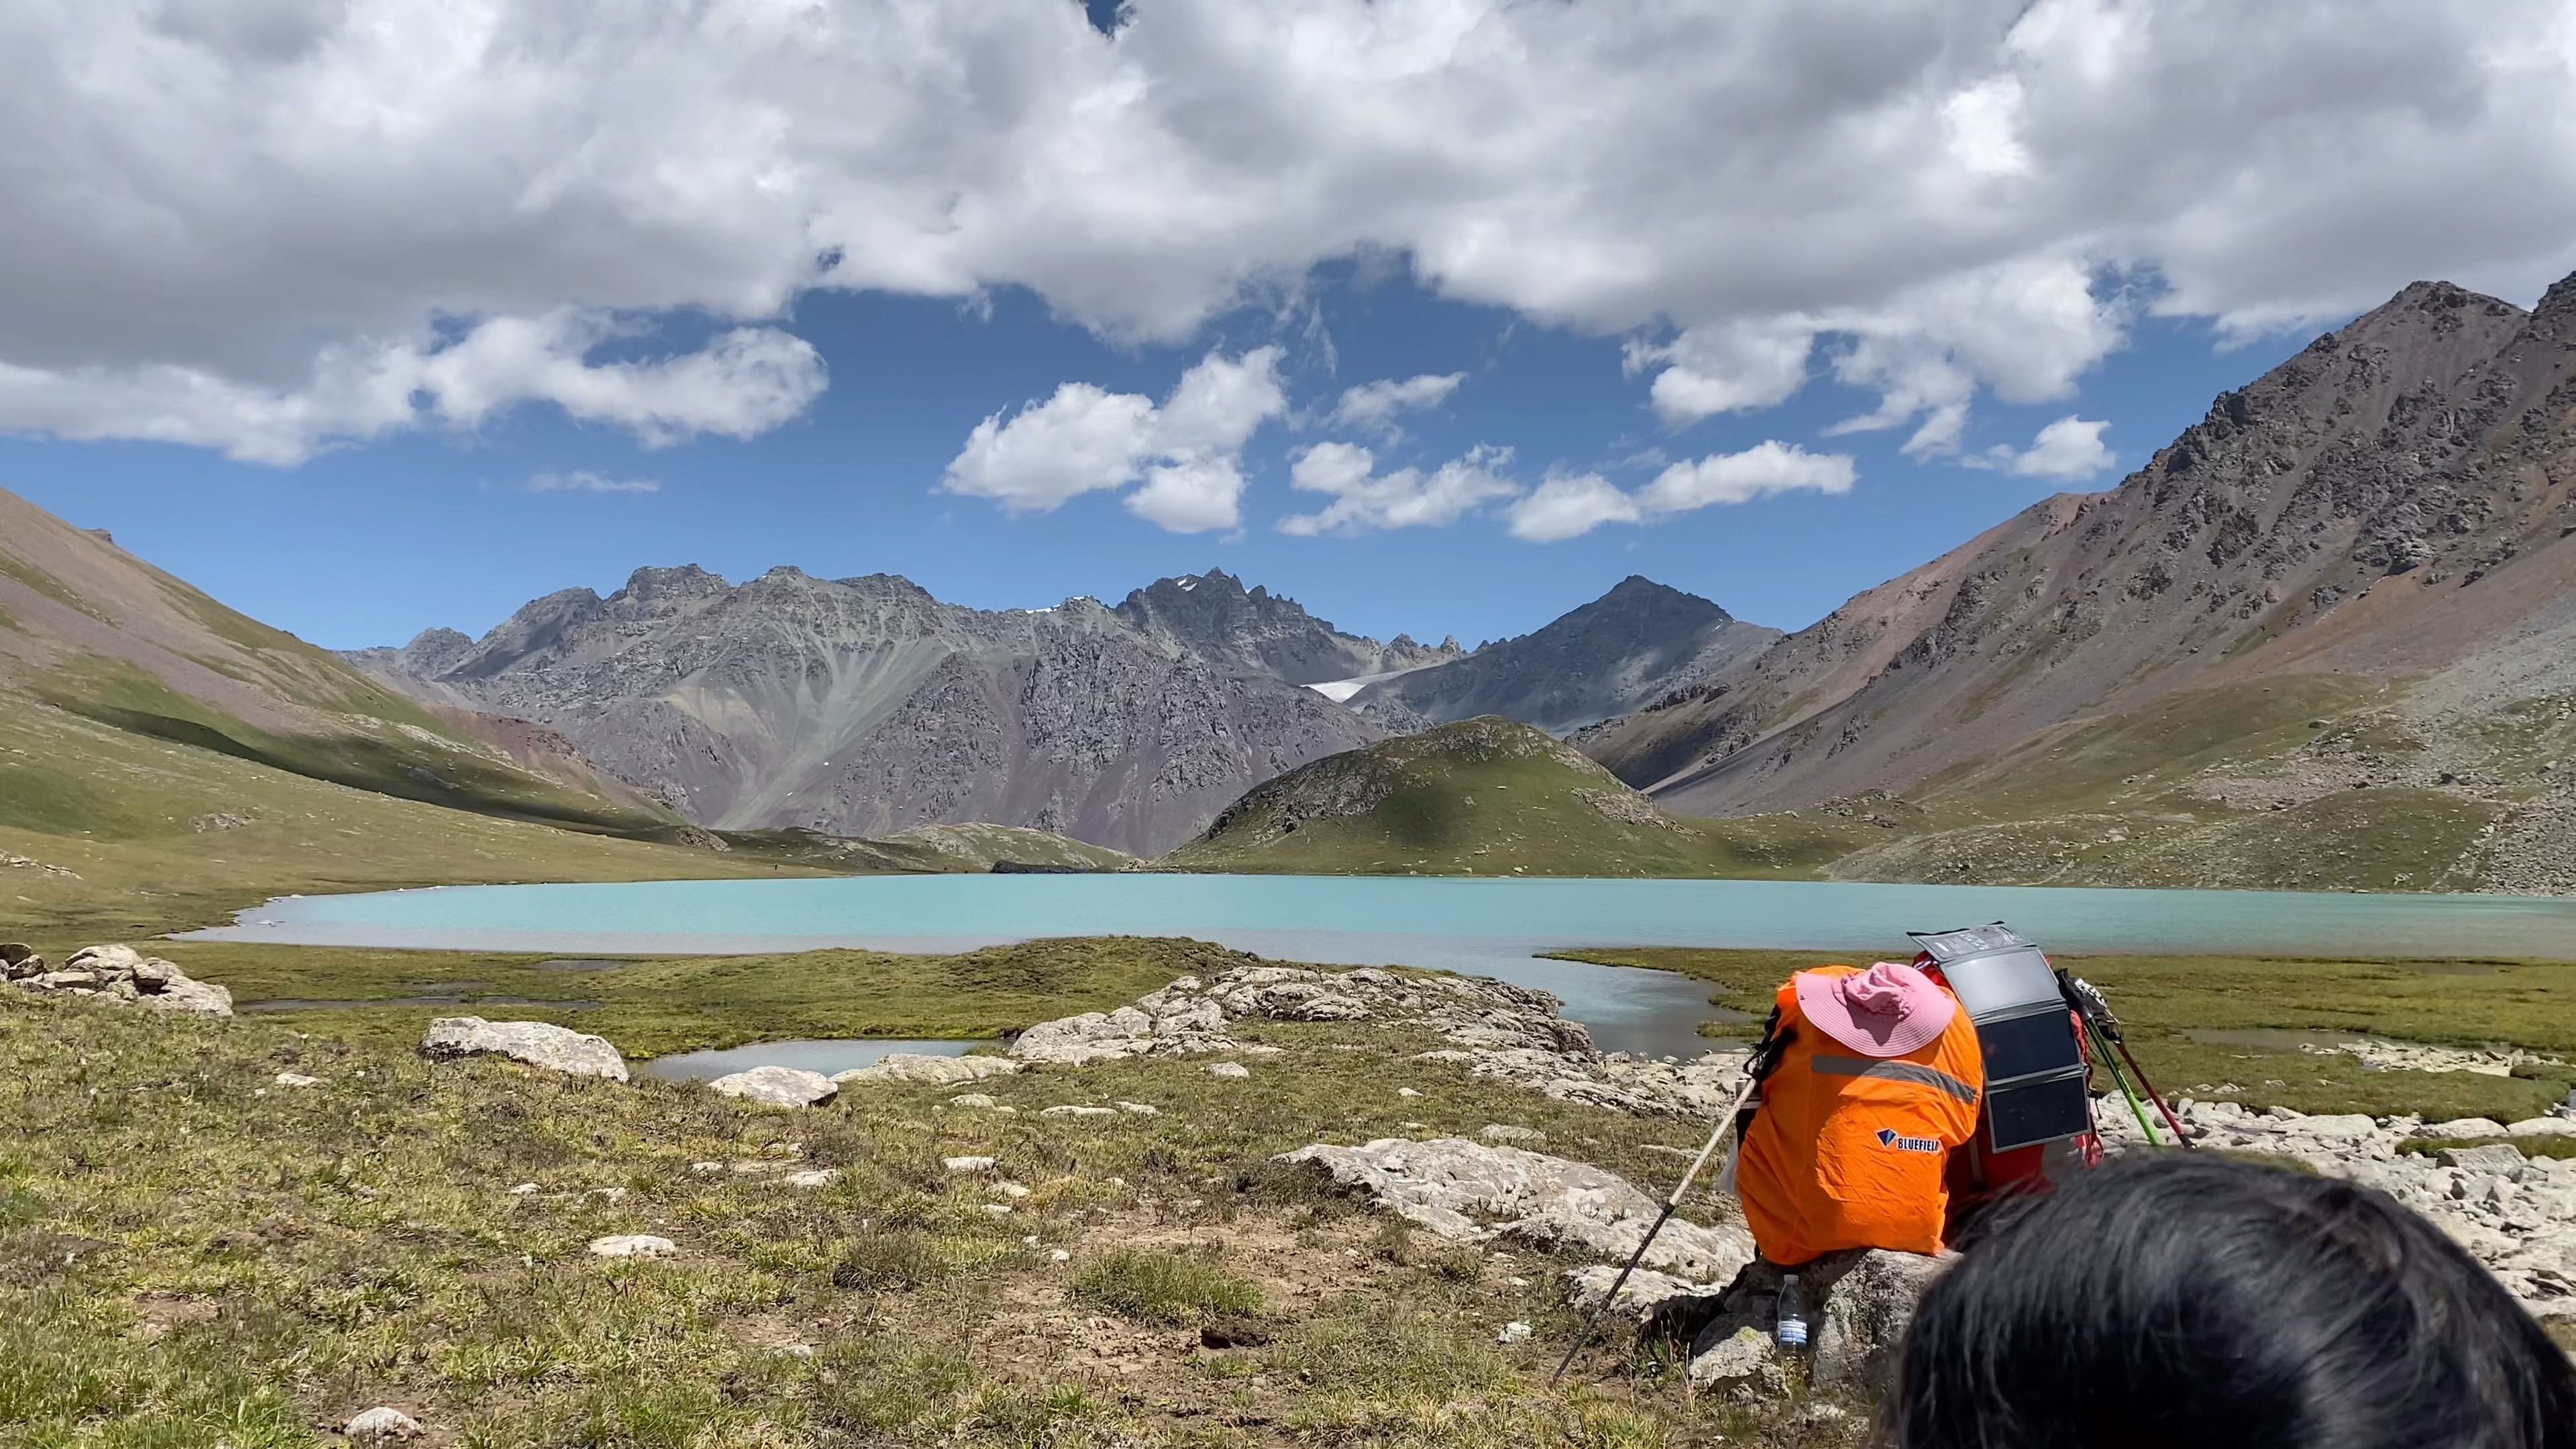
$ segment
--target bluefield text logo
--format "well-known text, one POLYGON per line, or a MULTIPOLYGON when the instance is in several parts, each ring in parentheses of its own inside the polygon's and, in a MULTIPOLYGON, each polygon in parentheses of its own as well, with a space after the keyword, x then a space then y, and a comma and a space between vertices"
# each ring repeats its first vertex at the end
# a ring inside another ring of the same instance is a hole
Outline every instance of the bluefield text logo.
POLYGON ((1882 1128, 1876 1134, 1876 1139, 1882 1147, 1898 1151, 1931 1154, 1940 1154, 1943 1150, 1941 1143, 1934 1138, 1903 1136, 1892 1129, 1882 1128))

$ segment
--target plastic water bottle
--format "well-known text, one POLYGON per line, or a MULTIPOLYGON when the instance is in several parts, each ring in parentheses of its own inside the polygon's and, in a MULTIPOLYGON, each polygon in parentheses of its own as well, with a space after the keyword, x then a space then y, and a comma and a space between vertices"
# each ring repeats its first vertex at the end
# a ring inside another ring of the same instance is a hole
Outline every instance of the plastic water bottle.
POLYGON ((1796 1274, 1784 1275, 1777 1305, 1776 1342, 1783 1351, 1804 1352, 1808 1341, 1808 1322, 1796 1274))

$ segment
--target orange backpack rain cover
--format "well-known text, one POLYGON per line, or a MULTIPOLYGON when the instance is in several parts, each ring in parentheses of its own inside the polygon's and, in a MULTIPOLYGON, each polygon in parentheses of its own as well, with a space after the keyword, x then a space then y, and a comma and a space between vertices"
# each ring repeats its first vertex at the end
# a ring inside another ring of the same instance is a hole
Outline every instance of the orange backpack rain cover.
MULTIPOLYGON (((1948 1197, 1944 1174, 1950 1151, 1973 1139, 1985 1074, 1975 1026, 1965 1010, 1956 1011, 1940 1036, 1913 1053, 1872 1058, 1845 1046, 1805 1020, 1792 981, 1778 991, 1779 1024, 1790 1040, 1761 1089, 1761 1104, 1743 1141, 1737 1173, 1739 1199, 1760 1253, 1767 1261, 1790 1267, 1839 1249, 1876 1248, 1928 1254, 1940 1251, 1948 1197)), ((1857 974, 1852 966, 1817 967, 1821 974, 1857 974)))

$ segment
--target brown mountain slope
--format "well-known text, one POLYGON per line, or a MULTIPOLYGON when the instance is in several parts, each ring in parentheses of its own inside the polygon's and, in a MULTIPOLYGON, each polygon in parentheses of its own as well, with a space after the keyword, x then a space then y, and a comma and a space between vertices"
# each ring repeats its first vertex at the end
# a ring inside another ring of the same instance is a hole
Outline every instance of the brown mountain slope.
MULTIPOLYGON (((2543 772, 2576 692, 2576 518, 2576 277, 2530 312, 2441 283, 2419 283, 2235 393, 2109 493, 2047 499, 1951 553, 1876 589, 1672 703, 1586 731, 1581 746, 1669 808, 1698 815, 1800 807, 1875 787, 1949 799, 1966 816, 2048 812, 2187 760, 2154 807, 2182 835, 2229 824, 2233 809, 2306 810, 2351 785, 2424 790, 2452 836, 2472 827, 2461 861, 2518 832, 2551 838, 2559 791, 2543 772), (2150 715, 2163 723, 2145 738, 2121 730, 2150 715)), ((1959 872, 1894 857, 1859 869, 1938 877, 1959 872)), ((2576 856, 2576 841, 2541 839, 2540 852, 2576 856)))
POLYGON ((615 833, 652 834, 670 831, 678 822, 590 768, 562 737, 537 725, 452 708, 424 708, 314 646, 232 611, 187 584, 118 548, 107 535, 74 527, 15 495, 0 489, 0 707, 58 711, 130 733, 214 751, 265 766, 365 790, 492 814, 615 833))

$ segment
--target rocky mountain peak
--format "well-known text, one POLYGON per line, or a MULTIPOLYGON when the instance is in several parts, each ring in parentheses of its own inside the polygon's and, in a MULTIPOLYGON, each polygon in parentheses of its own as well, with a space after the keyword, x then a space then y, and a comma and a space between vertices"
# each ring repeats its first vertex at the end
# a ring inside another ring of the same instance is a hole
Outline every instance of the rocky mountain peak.
POLYGON ((727 580, 695 564, 673 567, 646 567, 635 570, 620 593, 622 597, 638 601, 652 601, 712 597, 729 591, 731 587, 727 580))
POLYGON ((1485 715, 1500 715, 1563 733, 1642 707, 1779 639, 1779 631, 1746 624, 1707 599, 1632 574, 1605 593, 1530 634, 1482 646, 1473 654, 1368 686, 1353 697, 1354 706, 1391 729, 1402 730, 1485 715))

